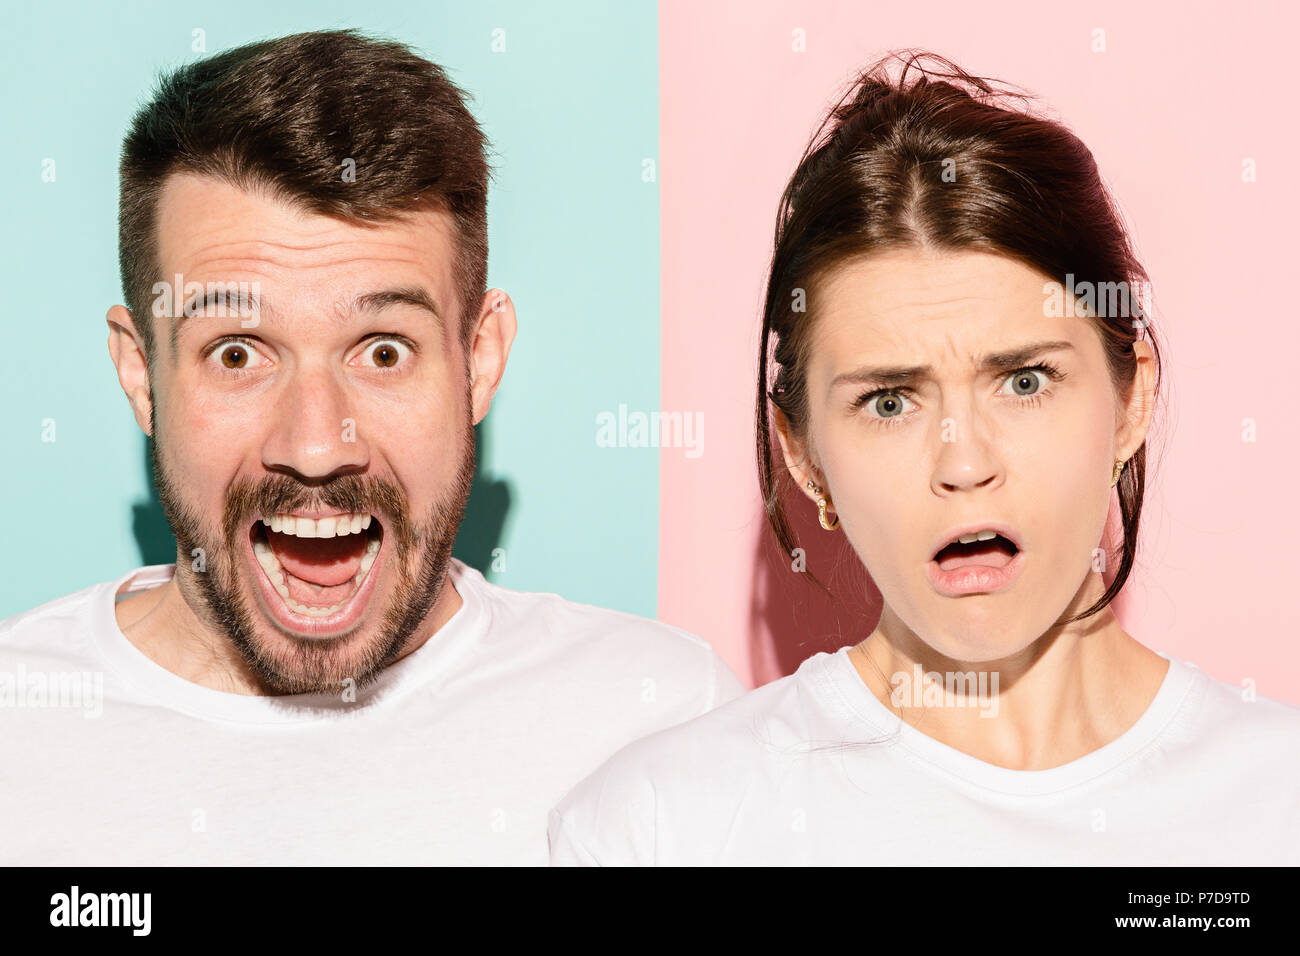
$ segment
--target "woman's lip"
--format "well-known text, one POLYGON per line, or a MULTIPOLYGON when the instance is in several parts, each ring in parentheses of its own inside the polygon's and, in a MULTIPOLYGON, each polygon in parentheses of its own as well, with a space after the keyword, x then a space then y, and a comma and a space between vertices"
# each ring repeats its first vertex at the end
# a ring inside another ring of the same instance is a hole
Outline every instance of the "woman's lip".
POLYGON ((1022 550, 1016 553, 1004 567, 998 568, 986 565, 969 565, 949 571, 942 570, 933 558, 926 566, 927 576, 933 588, 940 594, 947 597, 957 597, 970 594, 991 593, 1007 588, 1019 577, 1026 553, 1022 550))
POLYGON ((355 629, 359 624, 369 605, 387 554, 386 540, 381 534, 379 550, 359 589, 349 600, 346 606, 334 614, 324 617, 314 617, 295 613, 283 601, 253 552, 251 532, 244 540, 245 561, 254 576, 255 588, 262 610, 281 630, 301 638, 328 638, 339 637, 355 629))

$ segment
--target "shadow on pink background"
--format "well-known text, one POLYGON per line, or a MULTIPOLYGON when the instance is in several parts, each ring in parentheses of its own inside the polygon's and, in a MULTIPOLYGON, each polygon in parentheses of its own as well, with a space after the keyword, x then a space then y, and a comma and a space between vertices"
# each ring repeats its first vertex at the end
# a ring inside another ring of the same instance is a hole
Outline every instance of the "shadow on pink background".
POLYGON ((831 605, 790 572, 769 536, 757 488, 753 413, 763 285, 779 196, 812 130, 853 73, 892 49, 924 49, 1036 95, 1036 109, 1064 122, 1090 146, 1131 230, 1141 260, 1151 274, 1166 379, 1147 451, 1150 473, 1137 566, 1114 608, 1125 629, 1153 649, 1175 655, 1236 686, 1253 679, 1260 694, 1300 704, 1300 617, 1291 570, 1300 517, 1292 482, 1300 462, 1291 366, 1300 350, 1291 285, 1300 194, 1290 162, 1299 152, 1290 69, 1296 13, 1192 3, 1167 13, 1111 2, 1058 10, 1030 4, 709 3, 662 0, 660 7, 660 171, 662 227, 662 408, 703 413, 707 441, 698 459, 671 448, 661 449, 659 618, 703 635, 752 686, 792 672, 806 656, 865 638, 879 617, 880 598, 841 533, 825 533, 802 498, 791 510, 812 570, 846 599, 831 605), (1256 162, 1258 182, 1242 182, 1245 159, 1256 162), (1104 31, 1106 52, 1092 52, 1096 29, 1104 31), (807 52, 793 52, 795 30, 803 30, 807 52), (1242 440, 1247 421, 1257 430, 1255 442, 1242 440))

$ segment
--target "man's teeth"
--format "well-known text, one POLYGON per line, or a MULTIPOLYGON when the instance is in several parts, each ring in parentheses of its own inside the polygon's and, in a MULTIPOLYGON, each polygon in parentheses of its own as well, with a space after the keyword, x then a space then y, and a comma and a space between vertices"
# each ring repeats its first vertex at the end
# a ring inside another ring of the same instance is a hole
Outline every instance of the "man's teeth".
POLYGON ((356 593, 373 563, 380 548, 380 542, 376 539, 369 540, 361 560, 358 572, 354 579, 354 589, 351 595, 338 605, 324 608, 315 608, 302 605, 290 598, 284 572, 273 551, 265 541, 258 539, 253 542, 255 556, 265 571, 269 579, 287 606, 296 613, 307 616, 324 617, 341 610, 356 593))
POLYGON ((315 519, 288 514, 278 515, 261 519, 262 523, 275 532, 301 537, 325 537, 342 536, 352 533, 359 533, 370 526, 372 516, 368 514, 347 514, 315 519))

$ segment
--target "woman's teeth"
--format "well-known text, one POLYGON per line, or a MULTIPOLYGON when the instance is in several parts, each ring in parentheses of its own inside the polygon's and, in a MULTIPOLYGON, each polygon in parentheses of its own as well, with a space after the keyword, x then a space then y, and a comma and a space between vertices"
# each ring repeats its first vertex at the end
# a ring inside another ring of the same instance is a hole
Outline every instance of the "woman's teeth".
MULTIPOLYGON (((342 602, 331 607, 319 608, 308 607, 293 600, 289 595, 284 571, 270 546, 261 539, 254 540, 253 547, 255 556, 265 571, 272 584, 287 606, 296 613, 307 616, 325 617, 340 611, 356 593, 373 563, 380 548, 380 540, 373 538, 367 542, 365 551, 361 558, 359 569, 353 580, 354 587, 351 594, 342 602)), ((368 525, 370 516, 365 516, 368 525)), ((326 522, 332 519, 319 519, 326 522)), ((361 516, 352 516, 358 520, 361 516)))
POLYGON ((298 537, 327 537, 342 536, 352 533, 359 533, 370 526, 372 516, 368 514, 347 514, 315 519, 285 514, 261 519, 262 523, 273 531, 298 537))

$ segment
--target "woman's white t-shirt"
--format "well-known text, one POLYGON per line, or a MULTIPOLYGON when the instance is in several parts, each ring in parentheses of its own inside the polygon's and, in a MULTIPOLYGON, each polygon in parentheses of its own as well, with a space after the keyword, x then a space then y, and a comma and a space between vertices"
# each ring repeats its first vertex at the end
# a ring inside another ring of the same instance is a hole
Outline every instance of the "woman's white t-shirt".
POLYGON ((899 720, 862 681, 845 649, 808 658, 793 675, 772 682, 700 717, 629 744, 568 793, 548 817, 552 865, 1015 865, 1116 865, 1300 864, 1300 708, 1246 694, 1174 658, 1153 701, 1135 724, 1114 741, 1072 762, 1046 770, 1020 771, 995 766, 950 747, 899 720))

